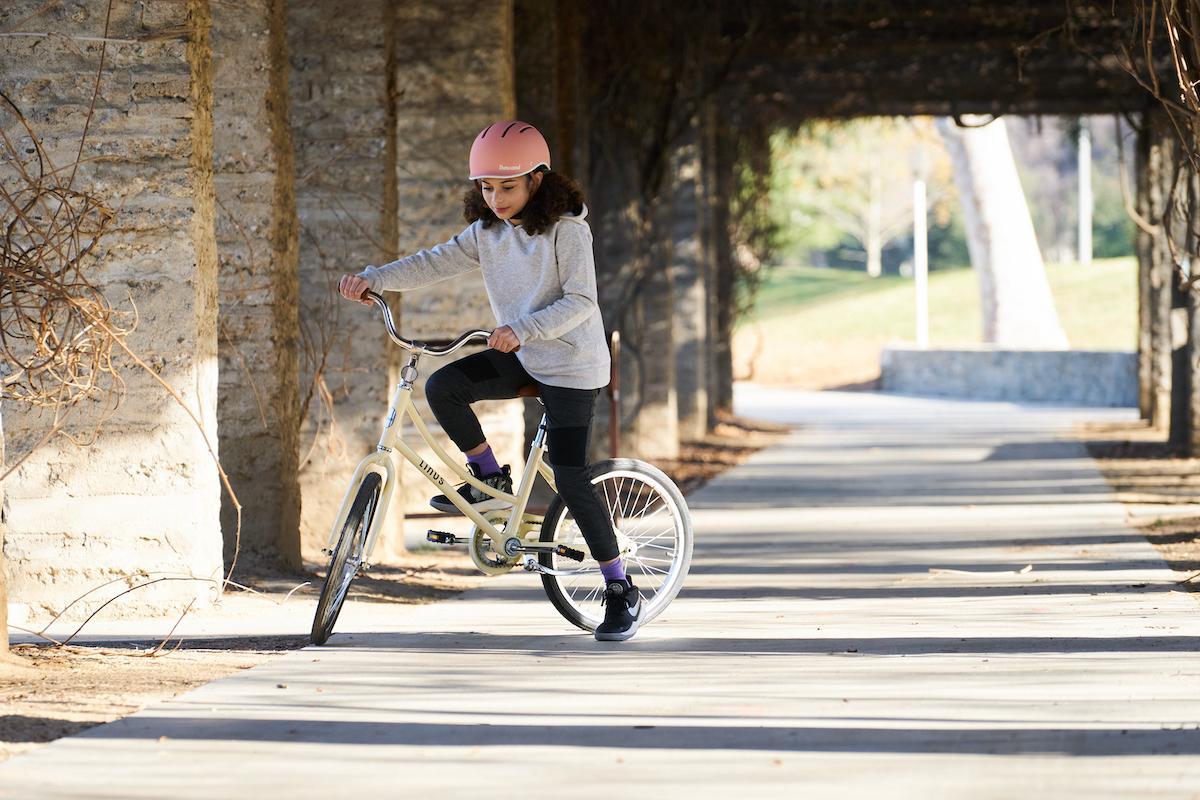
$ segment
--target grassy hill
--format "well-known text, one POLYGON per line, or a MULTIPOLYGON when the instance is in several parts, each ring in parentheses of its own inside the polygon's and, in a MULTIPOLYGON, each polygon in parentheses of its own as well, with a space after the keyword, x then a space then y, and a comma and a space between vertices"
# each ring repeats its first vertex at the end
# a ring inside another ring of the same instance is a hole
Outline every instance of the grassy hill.
MULTIPOLYGON (((734 339, 735 374, 741 378, 819 388, 869 381, 878 375, 879 350, 886 344, 912 342, 915 338, 915 292, 913 280, 888 275, 874 280, 859 272, 783 266, 772 269, 762 285, 754 310, 738 324, 734 339)), ((1086 269, 1074 264, 1046 266, 1061 322, 1073 347, 1081 349, 1134 349, 1136 345, 1136 263, 1133 257, 1098 261, 1086 269)), ((971 269, 932 272, 929 289, 931 346, 979 345, 981 327, 977 281, 971 269)))

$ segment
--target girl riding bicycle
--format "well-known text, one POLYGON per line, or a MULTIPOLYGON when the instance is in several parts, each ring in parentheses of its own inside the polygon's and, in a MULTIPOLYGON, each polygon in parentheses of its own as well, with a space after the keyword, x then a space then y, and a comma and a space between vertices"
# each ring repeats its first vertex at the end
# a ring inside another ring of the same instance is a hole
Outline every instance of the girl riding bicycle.
MULTIPOLYGON (((467 228, 444 243, 381 266, 369 266, 357 275, 343 275, 338 290, 346 298, 372 305, 365 291, 410 291, 481 268, 489 301, 499 326, 493 330, 486 350, 446 365, 429 376, 425 395, 439 423, 467 458, 470 473, 492 487, 512 493, 510 466, 500 467, 470 406, 474 401, 516 398, 523 387, 537 386, 547 417, 547 454, 558 490, 605 577, 605 620, 595 631, 596 640, 627 640, 636 633, 642 610, 641 594, 626 574, 608 511, 590 482, 588 452, 595 400, 610 378, 610 359, 597 297, 591 233, 582 191, 572 179, 550 170, 550 152, 544 138, 532 125, 510 120, 491 124, 474 139, 469 158, 469 178, 474 185, 464 198, 467 228)), ((501 507, 504 503, 466 484, 457 491, 480 512, 501 507)), ((429 502, 439 510, 457 514, 454 505, 440 494, 429 502)))

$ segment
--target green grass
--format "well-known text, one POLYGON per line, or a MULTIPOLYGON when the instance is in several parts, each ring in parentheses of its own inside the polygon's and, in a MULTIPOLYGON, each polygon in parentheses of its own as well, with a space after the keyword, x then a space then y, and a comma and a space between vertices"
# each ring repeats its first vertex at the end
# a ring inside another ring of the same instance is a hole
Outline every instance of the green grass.
MULTIPOLYGON (((863 382, 878 376, 880 348, 892 343, 912 343, 915 339, 915 289, 913 280, 890 275, 872 280, 865 273, 789 266, 772 269, 765 279, 752 312, 738 324, 734 338, 735 374, 740 378, 818 388, 863 382)), ((1134 349, 1136 345, 1136 262, 1131 258, 1098 261, 1087 270, 1074 264, 1047 265, 1047 272, 1059 317, 1073 349, 1134 349)), ((940 270, 929 275, 930 345, 946 347, 976 345, 981 342, 980 304, 975 273, 965 269, 940 270)))
MULTIPOLYGON (((873 280, 861 272, 788 266, 772 269, 761 287, 754 309, 739 325, 771 323, 773 329, 786 330, 803 341, 844 341, 851 340, 912 341, 915 337, 914 281, 890 275, 873 280)), ((1059 316, 1072 347, 1082 349, 1134 349, 1136 342, 1136 262, 1131 258, 1096 261, 1088 270, 1072 264, 1046 266, 1059 316)), ((971 269, 938 270, 930 275, 930 343, 945 346, 977 344, 982 340, 977 281, 971 269)))

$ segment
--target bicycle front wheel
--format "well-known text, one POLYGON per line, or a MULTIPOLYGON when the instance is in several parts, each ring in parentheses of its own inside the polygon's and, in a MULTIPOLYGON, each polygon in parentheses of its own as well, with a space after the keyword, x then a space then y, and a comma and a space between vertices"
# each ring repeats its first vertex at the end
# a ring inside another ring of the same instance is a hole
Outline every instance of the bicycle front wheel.
POLYGON ((378 505, 381 483, 380 474, 371 472, 363 478, 341 529, 339 537, 331 556, 325 580, 316 609, 310 639, 313 644, 320 645, 325 643, 332 631, 353 580, 357 575, 363 561, 365 541, 378 505))
MULTIPOLYGON (((643 596, 644 609, 642 623, 648 622, 660 614, 678 593, 689 569, 693 546, 691 519, 683 495, 665 473, 647 462, 630 459, 610 459, 591 465, 591 481, 609 512, 626 570, 643 596)), ((554 554, 541 554, 539 558, 541 565, 569 573, 565 575, 542 575, 543 586, 552 604, 572 624, 592 632, 605 618, 601 602, 604 585, 598 564, 591 555, 575 521, 560 497, 556 495, 548 507, 541 530, 540 542, 563 544, 588 554, 582 563, 554 554)))

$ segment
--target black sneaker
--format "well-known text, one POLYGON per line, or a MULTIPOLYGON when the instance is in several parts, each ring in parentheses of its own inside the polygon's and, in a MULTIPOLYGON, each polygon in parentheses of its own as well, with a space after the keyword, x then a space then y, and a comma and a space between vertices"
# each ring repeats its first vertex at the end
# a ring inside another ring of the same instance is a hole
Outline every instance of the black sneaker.
POLYGON ((632 637, 637 631, 642 610, 642 601, 640 593, 629 579, 623 581, 619 580, 608 582, 602 600, 605 610, 605 620, 596 629, 594 635, 597 641, 623 641, 632 637))
MULTIPOLYGON (((468 483, 464 483, 458 489, 458 494, 463 498, 477 511, 482 512, 512 507, 510 503, 486 494, 468 483)), ((486 476, 481 476, 477 465, 468 462, 468 468, 474 476, 490 486, 506 493, 512 494, 512 482, 509 465, 504 465, 501 470, 486 476)), ((461 515, 459 509, 444 495, 437 495, 430 500, 430 505, 437 510, 449 514, 461 515)))

